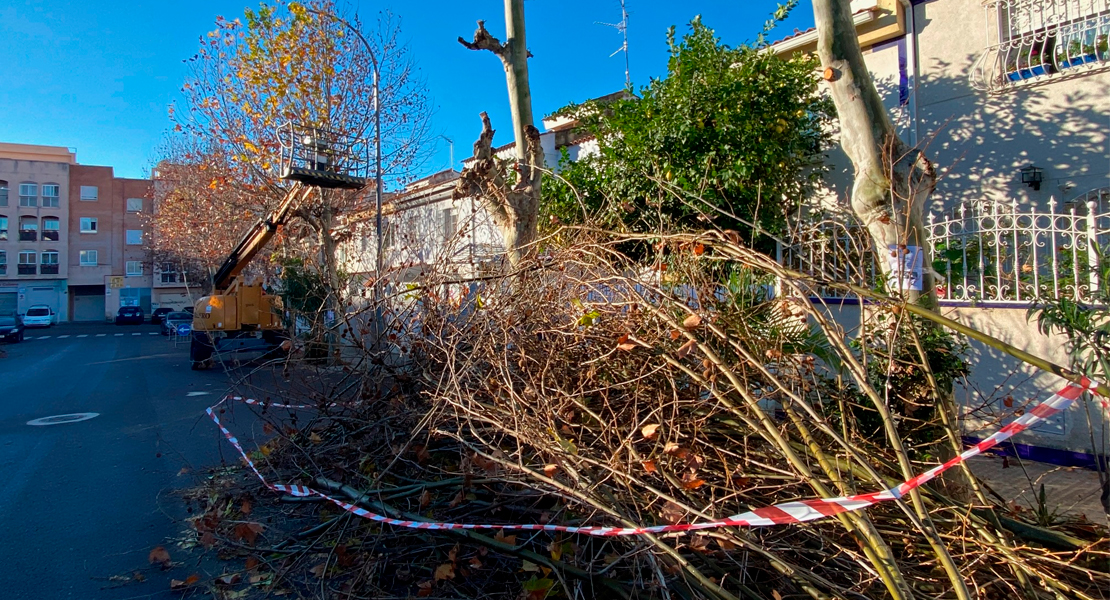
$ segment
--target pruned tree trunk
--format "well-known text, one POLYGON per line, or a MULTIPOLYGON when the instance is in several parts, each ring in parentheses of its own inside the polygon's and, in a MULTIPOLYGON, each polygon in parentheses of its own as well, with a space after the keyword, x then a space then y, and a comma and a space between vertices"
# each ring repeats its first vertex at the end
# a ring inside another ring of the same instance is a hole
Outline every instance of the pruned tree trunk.
POLYGON ((931 254, 923 221, 923 207, 936 185, 936 173, 933 165, 919 149, 907 146, 897 135, 865 64, 847 0, 813 0, 816 27, 818 34, 817 52, 839 117, 841 145, 854 165, 855 177, 851 195, 852 210, 867 227, 880 258, 881 268, 907 301, 933 308, 937 307, 934 277, 931 268, 931 254), (903 273, 891 273, 891 255, 919 252, 920 280, 909 286, 909 279, 917 274, 912 266, 903 273))
POLYGON ((509 177, 508 167, 493 154, 492 143, 494 133, 486 112, 481 113, 483 130, 474 147, 475 165, 465 168, 454 192, 454 198, 473 196, 484 202, 502 234, 510 263, 518 264, 534 241, 536 234, 544 155, 540 143, 539 132, 533 123, 527 61, 530 54, 526 48, 523 0, 505 0, 505 10, 507 39, 503 44, 485 30, 484 21, 479 21, 471 43, 459 36, 458 41, 470 50, 489 50, 501 59, 505 71, 515 136, 516 178, 509 177))

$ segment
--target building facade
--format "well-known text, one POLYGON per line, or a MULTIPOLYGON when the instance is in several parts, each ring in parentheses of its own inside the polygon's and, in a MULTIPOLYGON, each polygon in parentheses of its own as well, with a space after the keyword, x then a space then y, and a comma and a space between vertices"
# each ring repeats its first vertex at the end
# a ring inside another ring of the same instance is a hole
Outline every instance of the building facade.
POLYGON ((0 313, 11 312, 23 313, 33 305, 46 305, 56 313, 59 321, 68 319, 67 279, 69 231, 63 225, 69 223, 71 170, 76 164, 76 154, 67 148, 0 143, 0 313))
POLYGON ((69 254, 69 287, 70 313, 74 321, 97 321, 112 319, 121 306, 140 306, 148 315, 153 309, 153 266, 150 259, 147 217, 151 209, 150 180, 118 178, 111 167, 76 165, 71 168, 70 197, 74 199, 69 220, 70 249, 69 254))

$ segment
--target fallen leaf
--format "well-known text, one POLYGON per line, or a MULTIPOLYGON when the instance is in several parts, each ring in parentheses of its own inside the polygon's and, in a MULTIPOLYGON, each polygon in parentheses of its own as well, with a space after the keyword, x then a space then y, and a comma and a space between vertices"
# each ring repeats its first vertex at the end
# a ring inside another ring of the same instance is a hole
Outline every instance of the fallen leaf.
POLYGON ((698 327, 702 322, 702 317, 696 314, 692 314, 683 321, 683 327, 688 330, 694 329, 698 327))
POLYGON ((477 556, 469 558, 469 564, 472 568, 477 569, 482 568, 483 564, 477 556))
POLYGON ((685 510, 674 502, 668 501, 661 510, 660 515, 663 519, 665 521, 671 524, 675 524, 681 521, 685 515, 685 510))
POLYGON ((540 568, 539 565, 527 560, 523 560, 521 570, 527 572, 539 572, 540 568))
POLYGON ((258 566, 259 562, 257 558, 252 556, 247 558, 245 562, 245 570, 252 570, 258 566))
POLYGON ((700 487, 706 483, 703 479, 694 479, 683 483, 683 488, 687 490, 691 490, 696 489, 700 487))
POLYGON ((326 573, 327 567, 327 562, 317 564, 317 565, 309 569, 309 572, 316 576, 318 578, 323 578, 326 573))
POLYGON ((674 454, 678 452, 680 448, 678 444, 674 442, 667 442, 664 447, 664 453, 669 454, 674 454))
POLYGON ((735 550, 738 546, 730 541, 724 539, 718 538, 714 538, 719 547, 723 550, 728 551, 735 550))
POLYGON ((192 470, 188 467, 182 467, 182 468, 178 473, 177 475, 180 476, 187 474, 192 470))
POLYGON ((546 464, 543 469, 544 473, 548 478, 552 477, 556 474, 558 470, 558 466, 555 464, 546 464))
POLYGON ((705 245, 699 243, 694 246, 693 251, 696 256, 700 256, 704 254, 705 250, 705 245))
POLYGON ((780 593, 776 590, 772 590, 772 595, 774 599, 775 600, 782 600, 782 597, 780 593))
POLYGON ((641 432, 644 438, 649 440, 655 437, 660 426, 660 424, 649 424, 642 427, 641 432))
POLYGON ((200 577, 196 574, 191 574, 184 581, 175 579, 171 579, 170 584, 170 590, 180 590, 185 589, 194 585, 200 581, 200 577))
POLYGON ((263 433, 267 435, 270 435, 274 433, 274 426, 267 422, 266 421, 263 425, 263 433))
POLYGON ((418 597, 426 597, 432 595, 433 589, 434 581, 425 581, 418 584, 418 597))
POLYGON ((219 585, 235 585, 241 582, 241 578, 240 574, 236 573, 230 574, 225 574, 215 579, 215 583, 219 585))
POLYGON ((316 444, 320 444, 323 440, 322 439, 316 432, 312 432, 309 437, 309 439, 312 443, 316 444))
POLYGON ((418 464, 425 464, 429 460, 431 456, 426 447, 422 445, 412 447, 418 464))
POLYGON ((148 557, 149 563, 152 565, 159 565, 164 569, 169 568, 171 561, 168 551, 162 546, 158 546, 151 550, 148 557))
POLYGON ((656 472, 657 468, 654 460, 647 460, 642 462, 642 465, 645 471, 650 474, 656 472))
POLYGON ((618 344, 617 348, 624 351, 630 351, 636 348, 637 344, 627 342, 625 343, 618 344))
POLYGON ((419 498, 419 508, 423 509, 430 505, 431 500, 431 496, 429 490, 425 489, 422 493, 419 498))
POLYGON ((244 541, 249 545, 253 545, 259 534, 264 530, 264 526, 259 523, 249 522, 247 523, 238 523, 233 530, 235 537, 244 541))
POLYGON ((205 531, 201 536, 199 541, 202 546, 206 549, 210 549, 216 544, 217 540, 214 534, 210 531, 205 531))
POLYGON ((449 562, 439 565, 434 572, 434 580, 437 581, 449 579, 453 579, 455 577, 454 564, 449 562))
POLYGON ((688 340, 685 344, 678 349, 675 354, 676 358, 682 359, 689 355, 692 350, 696 345, 696 340, 688 340))
POLYGON ((460 490, 453 498, 449 504, 449 508, 454 508, 460 505, 464 501, 465 496, 464 490, 460 490))
POLYGON ((629 337, 629 333, 625 333, 618 337, 617 342, 618 344, 622 344, 628 341, 629 337))
POLYGON ((252 506, 249 499, 243 499, 240 507, 240 511, 243 516, 249 516, 252 510, 252 506))
POLYGON ((457 542, 448 553, 448 559, 452 562, 456 562, 459 550, 460 550, 460 546, 457 542))
POLYGON ((515 545, 516 539, 516 535, 505 535, 504 530, 498 530, 494 537, 494 541, 500 542, 507 545, 515 545))

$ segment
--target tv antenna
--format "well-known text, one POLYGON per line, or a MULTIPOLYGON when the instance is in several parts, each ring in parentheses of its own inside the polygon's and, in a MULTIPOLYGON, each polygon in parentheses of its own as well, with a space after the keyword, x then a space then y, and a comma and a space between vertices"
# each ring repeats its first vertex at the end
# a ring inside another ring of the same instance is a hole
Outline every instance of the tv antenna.
POLYGON ((623 39, 622 46, 612 53, 611 58, 619 53, 623 52, 625 57, 625 67, 626 87, 631 88, 628 53, 628 13, 626 7, 626 0, 619 0, 621 6, 622 18, 619 23, 615 23, 594 22, 597 24, 614 28, 622 35, 623 39))

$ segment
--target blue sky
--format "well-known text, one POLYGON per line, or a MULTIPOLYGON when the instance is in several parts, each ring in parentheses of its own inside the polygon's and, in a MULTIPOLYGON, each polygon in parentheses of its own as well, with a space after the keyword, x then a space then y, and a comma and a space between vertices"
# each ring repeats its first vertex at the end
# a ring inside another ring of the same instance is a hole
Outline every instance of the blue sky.
MULTIPOLYGON (((118 176, 144 176, 169 125, 168 106, 180 98, 179 89, 186 75, 183 60, 196 52, 200 37, 212 29, 217 14, 232 19, 257 0, 159 0, 0 0, 0 64, 5 65, 0 91, 0 141, 75 147, 79 163, 114 166, 118 176)), ((510 142, 512 134, 504 76, 500 63, 492 54, 467 51, 455 40, 459 35, 470 39, 477 19, 485 19, 491 34, 504 39, 503 6, 501 0, 419 0, 395 1, 349 0, 367 22, 381 9, 400 16, 403 33, 425 78, 435 106, 434 129, 454 142, 455 165, 468 154, 480 130, 479 111, 488 111, 498 132, 495 144, 510 142)), ((525 3, 534 112, 539 118, 569 103, 614 92, 624 87, 624 58, 610 55, 622 42, 615 29, 594 23, 620 21, 619 0, 529 0, 525 3)), ((676 25, 680 34, 697 13, 730 46, 752 40, 777 4, 774 0, 712 0, 694 1, 628 0, 631 77, 635 88, 666 73, 666 27, 676 25)), ((775 36, 780 37, 813 24, 810 3, 803 1, 775 36)), ((440 137, 434 156, 417 176, 448 166, 450 145, 440 137)))

